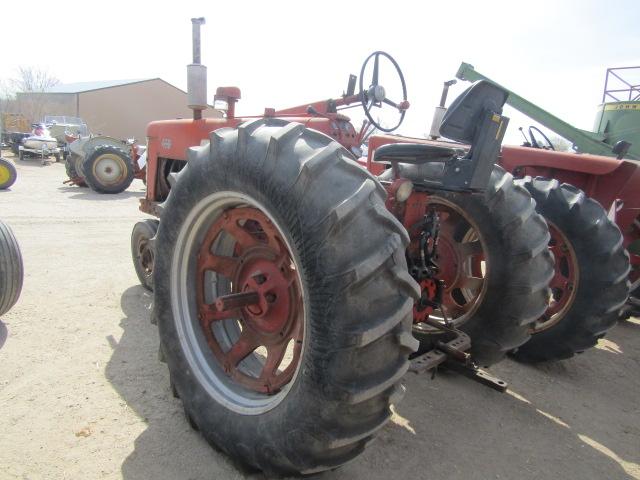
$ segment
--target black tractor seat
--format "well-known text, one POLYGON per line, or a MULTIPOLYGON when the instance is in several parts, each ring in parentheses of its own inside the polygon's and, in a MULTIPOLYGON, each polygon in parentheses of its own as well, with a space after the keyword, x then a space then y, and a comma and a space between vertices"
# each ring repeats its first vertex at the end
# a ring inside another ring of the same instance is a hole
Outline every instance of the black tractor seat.
MULTIPOLYGON (((464 150, 436 145, 402 143, 404 144, 390 144, 379 147, 375 152, 373 162, 390 162, 397 170, 398 176, 410 180, 415 184, 434 187, 440 186, 445 170, 446 163, 464 154, 464 150)), ((386 170, 379 176, 380 180, 392 181, 394 177, 392 168, 386 170)))
POLYGON ((456 149, 437 145, 404 143, 396 143, 381 146, 376 151, 374 157, 374 162, 397 162, 415 165, 419 164, 435 162, 444 162, 459 155, 463 154, 462 149, 456 149))

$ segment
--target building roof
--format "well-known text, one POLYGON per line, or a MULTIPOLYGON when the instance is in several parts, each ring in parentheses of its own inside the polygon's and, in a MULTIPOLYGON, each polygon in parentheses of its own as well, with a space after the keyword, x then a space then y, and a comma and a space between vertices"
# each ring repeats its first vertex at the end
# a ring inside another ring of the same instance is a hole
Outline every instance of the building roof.
POLYGON ((154 80, 161 80, 158 78, 143 78, 141 79, 109 80, 102 81, 82 82, 56 85, 47 89, 44 93, 66 93, 70 94, 81 93, 96 90, 115 87, 154 80))

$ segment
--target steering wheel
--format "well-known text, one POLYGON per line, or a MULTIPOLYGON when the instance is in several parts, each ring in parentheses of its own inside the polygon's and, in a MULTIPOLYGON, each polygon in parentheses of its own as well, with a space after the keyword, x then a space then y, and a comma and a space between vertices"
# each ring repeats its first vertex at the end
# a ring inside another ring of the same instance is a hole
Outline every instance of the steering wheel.
POLYGON ((406 111, 410 105, 407 99, 407 92, 405 80, 402 72, 397 62, 388 54, 382 51, 377 51, 368 56, 361 69, 359 80, 359 86, 362 105, 367 118, 372 125, 383 132, 392 132, 400 126, 404 119, 406 111), (401 83, 403 97, 401 102, 395 102, 387 98, 385 88, 379 83, 379 63, 380 57, 386 58, 394 67, 401 83), (371 114, 371 109, 375 106, 381 108, 383 103, 395 108, 399 113, 399 121, 391 128, 384 127, 374 120, 371 114), (364 73, 369 63, 373 58, 373 72, 371 80, 367 89, 364 88, 364 73))
POLYGON ((529 126, 529 134, 531 141, 532 146, 535 148, 547 149, 555 151, 555 149, 553 145, 547 136, 538 128, 534 126, 529 126), (546 141, 548 147, 544 147, 539 144, 534 135, 534 131, 538 132, 542 138, 546 141))

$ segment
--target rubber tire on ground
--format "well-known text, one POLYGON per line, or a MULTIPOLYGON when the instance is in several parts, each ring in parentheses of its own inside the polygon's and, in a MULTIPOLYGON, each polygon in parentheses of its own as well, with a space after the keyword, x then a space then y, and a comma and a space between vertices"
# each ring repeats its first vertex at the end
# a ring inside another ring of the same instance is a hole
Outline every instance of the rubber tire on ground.
POLYGON ((0 221, 0 317, 9 311, 17 301, 20 295, 23 283, 23 262, 19 246, 15 237, 11 229, 4 222, 0 221))
MULTIPOLYGON (((547 309, 549 292, 548 284, 553 275, 553 257, 547 247, 550 238, 546 222, 535 210, 535 202, 523 187, 515 184, 512 176, 499 166, 495 166, 490 178, 489 186, 485 194, 474 195, 451 192, 439 192, 432 197, 442 198, 456 204, 473 219, 486 246, 485 259, 489 267, 485 279, 488 283, 482 303, 471 317, 458 327, 471 337, 472 345, 471 354, 481 366, 489 366, 503 359, 509 352, 525 343, 530 338, 529 327, 547 309)), ((424 342, 430 344, 428 337, 424 342)))
POLYGON ((152 242, 151 247, 152 248, 158 228, 159 221, 155 220, 148 219, 136 223, 132 231, 131 240, 131 248, 132 258, 135 270, 142 286, 148 290, 153 292, 153 275, 149 276, 145 272, 141 263, 138 248, 139 243, 142 238, 152 242))
POLYGON ((356 457, 390 417, 390 406, 404 389, 399 382, 409 367, 408 356, 419 344, 411 335, 413 301, 418 298, 418 286, 408 274, 404 252, 409 241, 406 231, 384 207, 385 192, 376 179, 354 162, 344 148, 322 133, 277 119, 260 119, 233 129, 222 129, 210 135, 210 145, 190 149, 188 165, 181 171, 165 205, 156 240, 154 309, 158 322, 161 344, 175 388, 184 404, 185 410, 207 440, 240 461, 271 474, 309 473, 334 468, 356 457), (258 201, 282 228, 294 255, 300 259, 299 278, 307 294, 305 337, 300 369, 285 397, 272 409, 256 415, 243 415, 227 408, 213 398, 197 380, 178 337, 172 304, 172 264, 184 221, 199 202, 214 192, 237 191, 258 201))
POLYGON ((565 359, 594 346, 617 321, 619 311, 626 301, 628 294, 629 257, 623 246, 623 237, 618 227, 608 219, 607 213, 599 203, 574 186, 552 179, 527 177, 521 182, 537 202, 537 210, 563 233, 572 246, 577 258, 579 281, 573 302, 557 323, 547 329, 534 334, 531 339, 513 354, 516 359, 525 362, 535 362, 565 359))
POLYGON ((4 170, 8 173, 8 177, 5 181, 0 183, 0 190, 6 189, 12 186, 15 182, 17 178, 17 171, 15 167, 11 161, 10 163, 7 159, 0 158, 0 169, 4 170))
POLYGON ((69 154, 65 160, 65 170, 67 175, 69 179, 74 180, 76 185, 81 187, 85 187, 88 185, 83 181, 85 180, 81 180, 80 181, 81 177, 76 169, 75 164, 77 160, 75 154, 69 154))
POLYGON ((134 176, 134 169, 131 159, 125 150, 111 145, 100 145, 93 150, 85 159, 82 165, 84 179, 88 186, 93 190, 100 193, 113 194, 121 193, 129 187, 133 180, 134 176), (124 163, 126 170, 126 174, 119 183, 112 184, 104 184, 94 173, 94 164, 99 161, 102 155, 109 154, 118 156, 124 163))

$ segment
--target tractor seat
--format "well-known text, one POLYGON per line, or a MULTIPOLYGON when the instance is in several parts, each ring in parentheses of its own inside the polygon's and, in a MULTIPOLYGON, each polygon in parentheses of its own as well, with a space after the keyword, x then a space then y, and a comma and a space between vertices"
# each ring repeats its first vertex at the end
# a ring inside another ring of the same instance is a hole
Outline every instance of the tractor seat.
MULTIPOLYGON (((376 150, 373 161, 396 163, 400 176, 409 179, 415 184, 419 184, 427 186, 439 186, 443 177, 446 162, 460 155, 461 151, 453 148, 426 144, 389 144, 380 147, 376 150)), ((393 175, 392 169, 387 169, 379 176, 380 180, 393 180, 393 175)))

